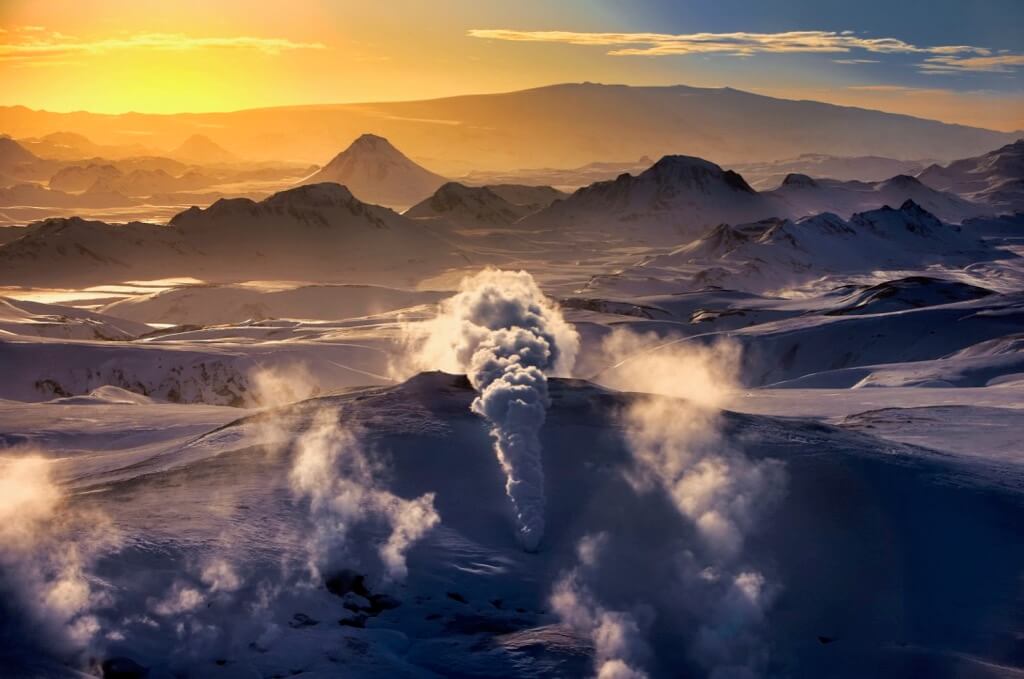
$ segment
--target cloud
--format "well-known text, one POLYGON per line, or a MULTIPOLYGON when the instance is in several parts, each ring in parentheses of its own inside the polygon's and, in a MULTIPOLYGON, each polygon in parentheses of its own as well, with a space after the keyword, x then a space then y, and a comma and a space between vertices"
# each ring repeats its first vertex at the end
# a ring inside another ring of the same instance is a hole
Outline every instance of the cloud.
MULTIPOLYGON (((774 33, 755 33, 747 32, 678 34, 635 32, 631 33, 556 31, 526 31, 506 29, 472 29, 467 32, 470 37, 503 41, 549 43, 611 48, 606 52, 610 56, 670 56, 700 54, 720 54, 743 57, 758 54, 817 54, 863 52, 870 54, 886 54, 919 55, 926 58, 917 67, 922 73, 939 74, 974 72, 990 72, 1005 73, 1024 65, 1024 55, 1002 51, 997 54, 990 48, 967 45, 945 45, 921 46, 896 38, 887 37, 873 38, 860 36, 852 31, 790 31, 774 33)), ((835 63, 848 64, 880 63, 879 59, 852 57, 833 59, 835 63)))
POLYGON ((52 59, 76 55, 94 55, 127 51, 171 51, 176 52, 206 50, 248 50, 270 55, 277 55, 285 51, 327 49, 323 43, 297 42, 289 39, 246 36, 218 37, 197 37, 182 33, 140 33, 123 37, 85 40, 55 32, 44 34, 40 31, 33 31, 27 36, 23 30, 21 38, 0 43, 0 60, 52 59))
POLYGON ((1024 67, 1024 55, 1012 54, 1001 54, 997 55, 984 55, 963 57, 959 56, 939 56, 927 58, 919 67, 922 72, 932 74, 950 74, 968 72, 979 72, 1008 73, 1013 72, 1015 68, 1024 67))
POLYGON ((741 56, 747 56, 759 53, 842 53, 858 50, 876 53, 973 54, 990 54, 990 50, 966 45, 950 45, 921 47, 896 38, 872 38, 860 37, 849 31, 793 31, 774 33, 757 33, 745 32, 677 34, 651 33, 614 33, 555 31, 523 31, 503 29, 472 29, 467 33, 470 37, 509 41, 559 43, 577 45, 613 47, 607 54, 614 56, 640 55, 651 56, 720 53, 741 56))

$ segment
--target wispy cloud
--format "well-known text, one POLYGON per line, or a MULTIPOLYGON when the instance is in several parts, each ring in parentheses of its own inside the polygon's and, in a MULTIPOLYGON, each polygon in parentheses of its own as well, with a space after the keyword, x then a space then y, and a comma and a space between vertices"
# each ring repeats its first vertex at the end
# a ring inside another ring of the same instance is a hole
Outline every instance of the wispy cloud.
POLYGON ((950 74, 966 72, 985 72, 1008 73, 1019 67, 1024 67, 1024 55, 1014 54, 998 54, 996 55, 986 55, 962 57, 958 56, 939 56, 927 58, 924 63, 920 65, 920 70, 926 73, 939 74, 950 74))
POLYGON ((327 49, 323 43, 296 42, 289 39, 246 36, 214 37, 198 37, 180 33, 142 33, 121 37, 85 40, 55 32, 46 33, 39 27, 32 27, 31 31, 18 31, 22 35, 16 38, 10 32, 6 32, 6 40, 0 43, 0 60, 26 60, 51 59, 77 55, 102 54, 121 51, 143 50, 162 51, 227 50, 250 50, 272 55, 276 55, 286 51, 314 49, 327 49))
POLYGON ((615 56, 651 56, 718 53, 745 56, 761 53, 844 53, 856 50, 879 53, 974 54, 991 54, 987 49, 964 45, 950 45, 921 47, 896 38, 870 38, 858 36, 853 31, 793 31, 774 33, 754 33, 746 32, 675 34, 653 33, 607 33, 560 31, 523 31, 503 29, 471 29, 468 33, 471 37, 511 41, 561 43, 565 44, 614 47, 607 54, 615 56))
MULTIPOLYGON (((1024 65, 1024 55, 996 52, 989 48, 969 45, 943 45, 921 46, 894 37, 867 37, 851 31, 792 31, 773 33, 734 32, 728 33, 693 33, 689 34, 552 31, 528 31, 505 29, 470 29, 468 35, 475 38, 519 42, 553 43, 608 48, 607 54, 611 56, 663 56, 701 54, 719 54, 743 57, 766 53, 846 54, 860 52, 872 55, 920 55, 924 60, 916 66, 924 73, 1005 72, 1024 65)), ((834 58, 835 63, 850 64, 880 63, 880 59, 863 57, 834 58)))

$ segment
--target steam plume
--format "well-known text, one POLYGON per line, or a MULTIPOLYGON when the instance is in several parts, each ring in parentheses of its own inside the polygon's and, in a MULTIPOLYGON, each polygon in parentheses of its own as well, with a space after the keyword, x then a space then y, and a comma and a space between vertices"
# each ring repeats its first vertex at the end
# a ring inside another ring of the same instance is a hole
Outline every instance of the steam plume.
POLYGON ((567 573, 558 581, 550 598, 552 608, 565 624, 578 633, 590 638, 594 646, 595 676, 599 679, 646 679, 647 673, 637 667, 639 659, 648 653, 639 625, 629 612, 608 610, 601 605, 584 581, 597 565, 598 553, 604 541, 602 535, 584 537, 578 545, 579 565, 567 573))
POLYGON ((374 467, 364 451, 358 436, 350 429, 341 426, 336 413, 326 410, 317 412, 309 429, 297 440, 294 463, 290 472, 290 481, 293 492, 298 496, 308 499, 315 529, 312 546, 313 570, 328 556, 333 548, 343 547, 352 527, 369 518, 383 519, 392 528, 389 537, 377 550, 389 578, 402 579, 407 575, 406 551, 440 521, 433 505, 434 494, 429 493, 413 500, 404 500, 377 486, 374 467))
POLYGON ((571 370, 579 344, 578 335, 546 297, 529 273, 488 269, 462 280, 458 294, 442 302, 437 318, 407 327, 411 367, 418 369, 440 369, 465 373, 478 394, 470 408, 490 422, 495 452, 506 477, 506 490, 515 511, 517 536, 524 550, 536 550, 544 534, 544 482, 539 431, 544 422, 549 401, 547 382, 548 374, 566 374, 571 370))
POLYGON ((0 590, 4 591, 3 607, 22 611, 25 617, 17 624, 20 629, 9 631, 56 651, 67 652, 85 649, 101 629, 94 611, 110 601, 107 593, 94 587, 89 575, 96 561, 106 552, 119 545, 119 537, 104 516, 70 508, 66 504, 63 491, 51 476, 51 461, 29 450, 20 454, 0 457, 0 590))
POLYGON ((604 345, 608 363, 614 366, 599 377, 611 387, 677 398, 642 396, 635 399, 623 414, 627 445, 631 448, 636 467, 630 479, 638 489, 661 487, 682 515, 692 522, 705 546, 707 566, 686 577, 684 587, 691 592, 691 602, 702 601, 698 614, 704 621, 692 650, 697 661, 707 667, 712 677, 754 676, 765 655, 756 633, 775 589, 757 569, 744 565, 743 541, 760 517, 780 495, 786 479, 780 461, 751 459, 730 445, 723 435, 720 410, 736 390, 740 351, 736 344, 725 339, 709 347, 685 341, 668 342, 623 331, 611 334, 604 345))

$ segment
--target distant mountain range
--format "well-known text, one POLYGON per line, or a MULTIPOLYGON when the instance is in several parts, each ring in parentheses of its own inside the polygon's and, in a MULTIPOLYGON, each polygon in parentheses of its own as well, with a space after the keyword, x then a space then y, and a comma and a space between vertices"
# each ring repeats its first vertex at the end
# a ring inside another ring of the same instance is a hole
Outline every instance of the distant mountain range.
POLYGON ((575 167, 596 161, 681 154, 710 158, 729 164, 792 158, 807 153, 841 156, 879 156, 896 159, 936 158, 941 161, 976 155, 1011 142, 1020 135, 950 124, 908 116, 814 102, 779 99, 726 88, 714 89, 683 86, 639 87, 585 83, 556 85, 502 94, 473 95, 421 101, 269 108, 221 113, 165 115, 129 114, 114 116, 85 113, 53 113, 12 106, 0 110, 6 133, 16 137, 37 137, 68 129, 104 145, 137 144, 140 132, 153 147, 172 148, 188 136, 217 130, 216 142, 248 158, 323 161, 324 149, 340 148, 366 131, 388 138, 414 160, 446 176, 459 176, 474 170, 500 170, 531 167, 575 167))
MULTIPOLYGON (((919 179, 901 174, 880 182, 843 181, 790 174, 776 190, 757 192, 738 173, 701 158, 667 155, 642 172, 594 183, 568 195, 552 188, 518 185, 469 186, 444 180, 412 162, 385 139, 365 134, 307 181, 333 176, 361 186, 362 196, 335 182, 317 182, 284 191, 258 202, 246 198, 220 199, 204 210, 196 206, 176 215, 165 228, 142 223, 119 226, 73 218, 45 220, 20 230, 20 237, 0 246, 0 283, 80 284, 190 272, 210 281, 233 281, 256 277, 293 277, 299 272, 333 282, 374 282, 397 276, 407 283, 473 262, 487 263, 466 253, 482 251, 461 240, 465 230, 504 230, 505 234, 543 234, 542 241, 630 243, 679 248, 671 258, 773 261, 782 256, 794 271, 828 270, 835 256, 865 265, 873 258, 899 266, 902 253, 914 260, 974 250, 975 239, 951 224, 1024 208, 1019 193, 1023 140, 975 158, 927 169, 919 179), (372 197, 397 202, 434 190, 402 215, 370 202, 372 197), (945 191, 922 182, 925 178, 957 190, 945 191), (914 237, 893 240, 905 231, 914 237)), ((0 191, 0 203, 70 204, 133 204, 126 194, 130 185, 202 179, 191 173, 175 179, 159 169, 122 172, 115 167, 97 165, 55 174, 58 185, 90 188, 76 195, 27 183, 0 191)), ((8 144, 0 146, 13 164, 32 159, 8 144)), ((719 284, 710 272, 703 283, 719 284)))
POLYGON ((284 279, 306 276, 325 281, 349 282, 386 281, 408 285, 427 275, 467 263, 467 259, 455 248, 389 209, 360 202, 343 186, 327 183, 305 186, 281 192, 259 202, 243 198, 219 200, 206 209, 195 207, 176 215, 167 226, 139 223, 122 225, 72 218, 49 219, 20 230, 20 237, 0 246, 0 282, 7 284, 37 283, 78 285, 92 282, 179 275, 185 270, 207 281, 245 280, 263 276, 284 279))

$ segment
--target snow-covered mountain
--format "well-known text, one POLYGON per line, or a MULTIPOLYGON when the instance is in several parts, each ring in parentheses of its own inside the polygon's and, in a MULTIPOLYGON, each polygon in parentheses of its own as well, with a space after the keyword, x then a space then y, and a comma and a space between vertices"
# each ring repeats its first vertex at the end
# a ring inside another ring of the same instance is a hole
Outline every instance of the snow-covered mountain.
POLYGON ((703 159, 685 156, 666 156, 638 175, 622 174, 615 180, 594 183, 522 221, 523 228, 555 230, 565 232, 603 233, 614 239, 664 243, 686 241, 698 236, 706 228, 725 222, 744 222, 778 215, 786 209, 785 203, 771 196, 757 193, 738 174, 703 159))
POLYGON ((361 200, 370 203, 403 208, 414 204, 429 196, 446 182, 445 178, 422 167, 408 158, 383 137, 371 134, 363 134, 322 168, 302 183, 334 182, 346 186, 361 200))
POLYGON ((1002 212, 1024 211, 1024 138, 983 155, 955 161, 946 166, 931 165, 917 176, 920 181, 933 188, 954 193, 1002 212))
POLYGON ((925 167, 925 161, 903 160, 878 156, 855 156, 845 157, 814 153, 807 153, 794 158, 759 162, 741 162, 733 165, 733 169, 741 173, 753 187, 759 190, 768 190, 778 187, 789 174, 802 174, 817 178, 825 178, 847 181, 875 182, 899 175, 915 175, 925 167))
POLYGON ((748 290, 766 290, 810 280, 823 275, 844 272, 867 272, 877 269, 921 269, 938 262, 960 266, 1010 255, 998 250, 957 226, 944 223, 909 199, 898 210, 887 207, 855 214, 847 221, 830 212, 795 220, 777 218, 734 226, 723 224, 711 230, 704 236, 668 254, 652 257, 640 266, 639 270, 669 269, 689 264, 709 267, 694 275, 697 282, 748 290))
POLYGON ((883 206, 896 206, 910 200, 945 221, 959 223, 964 219, 992 212, 989 206, 976 204, 954 194, 933 189, 911 176, 901 174, 879 182, 843 181, 828 179, 814 179, 804 174, 789 174, 778 188, 764 194, 781 200, 789 207, 785 214, 794 217, 830 212, 846 217, 855 213, 879 208, 883 206))
POLYGON ((32 225, 22 237, 0 247, 0 279, 4 282, 67 283, 73 281, 110 281, 180 275, 184 272, 208 281, 309 277, 327 281, 371 283, 384 280, 407 285, 424 276, 468 261, 450 246, 389 209, 363 203, 338 184, 315 184, 284 191, 258 202, 243 198, 219 200, 206 209, 194 207, 173 217, 167 226, 137 223, 117 225, 74 218, 48 220, 32 225))
POLYGON ((470 186, 454 182, 449 182, 440 187, 431 197, 415 205, 405 212, 404 216, 417 219, 442 220, 451 225, 466 228, 480 228, 509 226, 526 216, 545 208, 564 194, 550 187, 535 187, 519 185, 470 186))

